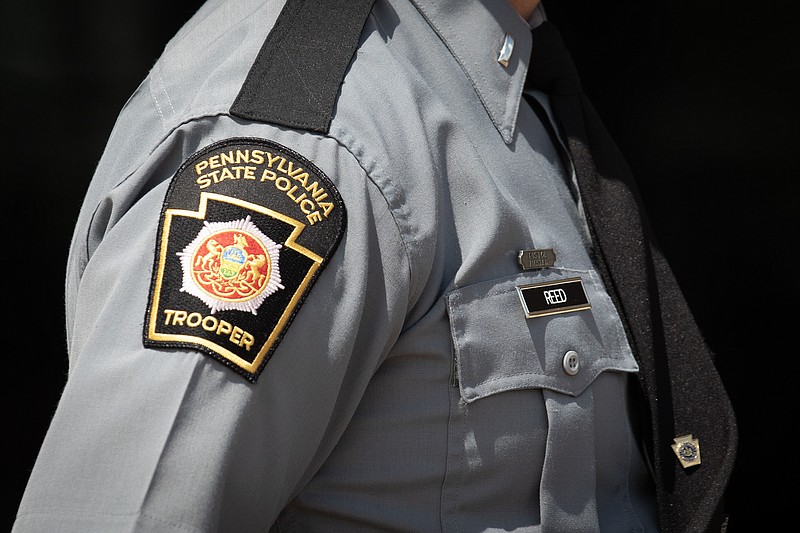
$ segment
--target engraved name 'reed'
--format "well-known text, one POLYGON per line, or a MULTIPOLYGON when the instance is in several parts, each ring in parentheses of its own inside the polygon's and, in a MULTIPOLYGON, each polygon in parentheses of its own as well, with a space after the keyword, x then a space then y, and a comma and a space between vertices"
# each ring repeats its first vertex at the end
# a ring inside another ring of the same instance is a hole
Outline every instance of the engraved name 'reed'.
POLYGON ((562 289, 558 288, 558 289, 547 290, 543 291, 544 297, 548 305, 552 305, 564 303, 567 301, 567 297, 566 292, 562 289))

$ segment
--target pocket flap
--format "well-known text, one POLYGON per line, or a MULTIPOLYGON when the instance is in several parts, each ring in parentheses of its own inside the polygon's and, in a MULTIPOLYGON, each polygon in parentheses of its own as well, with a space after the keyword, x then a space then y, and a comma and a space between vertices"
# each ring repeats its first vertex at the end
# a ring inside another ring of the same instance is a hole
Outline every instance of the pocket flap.
POLYGON ((539 388, 577 396, 603 371, 637 372, 638 368, 626 339, 622 325, 614 306, 595 273, 562 268, 540 273, 523 273, 456 289, 446 295, 461 397, 468 402, 509 390, 539 388), (579 276, 592 309, 531 318, 527 319, 517 291, 517 286, 557 281, 579 276), (569 373, 565 368, 565 356, 570 351, 569 373))

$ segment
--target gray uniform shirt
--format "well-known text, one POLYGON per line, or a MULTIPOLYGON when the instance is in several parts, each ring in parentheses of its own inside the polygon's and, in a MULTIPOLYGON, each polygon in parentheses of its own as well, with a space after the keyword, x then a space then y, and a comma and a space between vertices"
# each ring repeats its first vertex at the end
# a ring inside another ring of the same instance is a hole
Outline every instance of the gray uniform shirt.
MULTIPOLYGON (((282 2, 211 0, 180 30, 121 113, 90 186, 77 223, 68 264, 66 288, 69 377, 22 502, 14 531, 327 531, 655 531, 654 501, 630 420, 626 386, 637 369, 618 316, 591 261, 579 211, 548 133, 521 95, 530 52, 529 28, 505 2, 378 0, 364 27, 359 48, 344 80, 329 134, 322 135, 233 118, 228 112, 259 49, 282 7, 282 2), (160 213, 169 182, 183 161, 212 142, 237 137, 269 139, 304 155, 332 180, 347 206, 347 232, 257 381, 253 384, 197 350, 144 348, 142 338, 160 213), (517 286, 580 277, 591 305, 589 310, 528 319, 522 311, 517 286), (522 272, 516 259, 519 249, 553 248, 558 256, 555 267, 522 272), (507 31, 516 43, 507 68, 496 61, 507 31), (578 372, 564 370, 565 353, 577 355, 578 372)), ((284 76, 296 76, 295 66, 287 61, 284 76)))

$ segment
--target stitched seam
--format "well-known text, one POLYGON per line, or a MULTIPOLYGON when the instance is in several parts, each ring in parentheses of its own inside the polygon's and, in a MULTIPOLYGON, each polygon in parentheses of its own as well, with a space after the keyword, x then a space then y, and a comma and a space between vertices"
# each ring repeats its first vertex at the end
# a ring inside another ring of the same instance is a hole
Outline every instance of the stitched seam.
POLYGON ((160 448, 158 458, 153 465, 152 470, 149 474, 149 478, 148 483, 143 495, 142 506, 144 507, 152 490, 155 478, 165 452, 170 444, 170 442, 174 437, 175 429, 180 412, 185 404, 185 400, 188 395, 200 368, 199 364, 192 367, 192 375, 186 380, 183 393, 180 401, 174 411, 170 425, 170 429, 165 436, 160 448))
POLYGON ((153 78, 150 78, 147 83, 148 87, 148 91, 154 104, 155 104, 158 115, 161 122, 162 130, 166 129, 166 119, 163 113, 157 97, 154 90, 151 82, 153 78))
MULTIPOLYGON (((426 10, 422 6, 415 2, 414 5, 428 22, 429 25, 439 37, 442 42, 449 51, 451 55, 459 65, 464 73, 470 84, 478 96, 486 111, 494 123, 500 122, 490 108, 467 69, 461 59, 449 45, 444 37, 433 23, 431 18, 426 10)), ((451 32, 455 41, 462 43, 455 32, 451 32)), ((447 20, 443 20, 443 25, 450 27, 447 20)), ((483 81, 483 77, 478 68, 478 75, 483 81)))
MULTIPOLYGON (((476 384, 473 388, 505 379, 510 377, 529 376, 550 377, 552 374, 545 373, 541 373, 530 371, 525 372, 518 372, 499 375, 495 377, 487 379, 476 384)), ((586 369, 587 371, 596 368, 599 364, 618 363, 625 358, 617 358, 606 356, 597 359, 594 364, 586 369)), ((617 366, 604 367, 598 374, 605 371, 611 371, 632 372, 632 370, 621 369, 617 366)), ((507 390, 518 388, 519 387, 509 387, 507 390)))
POLYGON ((82 518, 88 515, 114 517, 137 517, 157 523, 179 528, 183 530, 200 533, 202 530, 194 526, 180 522, 170 521, 142 512, 132 512, 128 513, 116 512, 110 512, 94 510, 88 511, 80 511, 70 508, 64 508, 60 509, 50 509, 42 511, 37 510, 21 512, 17 516, 17 520, 24 517, 47 516, 61 517, 68 515, 82 518))
POLYGON ((167 100, 167 102, 171 111, 171 114, 175 114, 175 109, 172 103, 166 88, 163 78, 159 72, 157 75, 160 87, 167 100))
POLYGON ((223 116, 230 116, 224 111, 214 108, 202 113, 194 114, 177 123, 173 126, 164 132, 164 134, 158 141, 153 144, 151 149, 146 153, 142 159, 127 175, 110 189, 110 191, 115 190, 124 183, 139 170, 142 166, 148 162, 150 156, 176 131, 183 126, 195 122, 199 122, 204 119, 209 118, 223 116))
MULTIPOLYGON (((378 190, 385 201, 400 238, 408 264, 408 270, 409 280, 412 285, 413 290, 410 296, 409 306, 416 300, 419 290, 418 286, 419 282, 416 278, 410 245, 403 231, 393 204, 383 186, 376 182, 371 173, 367 170, 367 166, 362 162, 363 152, 350 144, 343 138, 330 134, 329 137, 349 153, 364 172, 367 178, 378 190)), ((345 129, 338 127, 338 131, 342 136, 353 140, 353 136, 348 134, 345 129)), ((372 167, 379 170, 379 163, 375 160, 371 159, 372 167)), ((382 171, 378 170, 377 174, 384 174, 382 171)), ((388 180, 393 186, 394 183, 388 180)))

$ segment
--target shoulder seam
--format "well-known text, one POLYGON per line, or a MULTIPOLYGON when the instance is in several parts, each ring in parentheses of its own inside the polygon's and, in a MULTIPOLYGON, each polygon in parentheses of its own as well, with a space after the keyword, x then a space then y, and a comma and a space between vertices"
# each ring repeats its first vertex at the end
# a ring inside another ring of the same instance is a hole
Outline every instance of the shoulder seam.
MULTIPOLYGON (((412 307, 421 292, 420 281, 414 265, 413 255, 409 241, 405 236, 399 216, 394 206, 398 203, 389 197, 386 188, 375 180, 373 173, 367 167, 358 153, 359 150, 350 143, 346 142, 345 137, 350 137, 345 130, 340 128, 341 137, 333 134, 327 134, 326 137, 334 141, 352 156, 355 161, 363 171, 366 177, 378 190, 386 203, 388 211, 391 216, 404 251, 408 266, 408 277, 410 286, 408 308, 412 307)), ((373 166, 378 167, 379 163, 373 159, 373 166)))

